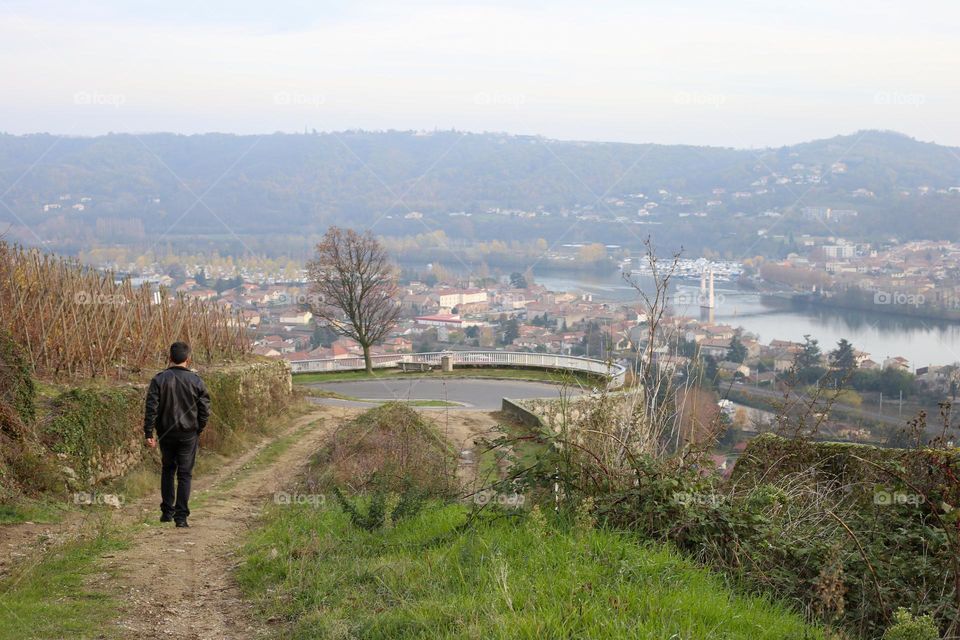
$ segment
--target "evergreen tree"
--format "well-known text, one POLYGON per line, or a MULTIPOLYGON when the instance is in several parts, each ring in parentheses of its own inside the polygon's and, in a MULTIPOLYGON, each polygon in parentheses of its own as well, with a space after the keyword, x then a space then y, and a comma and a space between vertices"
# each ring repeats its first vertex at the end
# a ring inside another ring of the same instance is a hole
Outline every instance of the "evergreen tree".
POLYGON ((741 363, 745 360, 748 354, 745 346, 740 339, 739 333, 732 338, 727 355, 727 359, 732 362, 741 363))
POLYGON ((856 358, 853 346, 847 339, 841 339, 837 344, 837 348, 830 352, 829 357, 831 367, 834 371, 835 379, 839 382, 849 377, 856 367, 856 358))
POLYGON ((519 325, 516 318, 512 318, 504 324, 503 341, 504 345, 511 345, 519 336, 519 325))
POLYGON ((326 325, 315 324, 313 333, 311 336, 311 348, 324 347, 330 347, 332 344, 338 337, 336 333, 326 325))
POLYGON ((796 355, 794 361, 794 367, 797 378, 801 382, 808 383, 812 383, 823 377, 825 371, 821 365, 821 351, 818 341, 808 334, 804 336, 804 343, 801 349, 796 355))
POLYGON ((519 289, 525 289, 529 286, 526 278, 523 273, 517 272, 513 272, 510 276, 510 283, 511 287, 519 289))

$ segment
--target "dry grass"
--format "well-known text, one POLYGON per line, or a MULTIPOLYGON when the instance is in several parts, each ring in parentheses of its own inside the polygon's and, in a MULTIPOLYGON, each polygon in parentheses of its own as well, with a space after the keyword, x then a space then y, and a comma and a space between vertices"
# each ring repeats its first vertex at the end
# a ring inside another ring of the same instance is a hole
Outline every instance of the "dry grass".
POLYGON ((306 482, 313 488, 341 487, 352 492, 374 490, 402 491, 408 486, 433 495, 443 496, 453 494, 456 489, 456 454, 448 441, 441 436, 436 426, 421 414, 402 403, 392 402, 370 410, 338 428, 313 460, 306 482))
POLYGON ((177 340, 185 340, 193 346, 195 360, 202 363, 242 356, 249 352, 249 342, 243 325, 236 316, 213 303, 182 297, 169 298, 167 290, 161 288, 162 303, 156 304, 150 287, 134 288, 128 280, 118 284, 111 273, 101 273, 73 261, 0 243, 0 328, 9 332, 26 353, 34 372, 40 375, 65 378, 118 376, 162 366, 168 345, 177 340))

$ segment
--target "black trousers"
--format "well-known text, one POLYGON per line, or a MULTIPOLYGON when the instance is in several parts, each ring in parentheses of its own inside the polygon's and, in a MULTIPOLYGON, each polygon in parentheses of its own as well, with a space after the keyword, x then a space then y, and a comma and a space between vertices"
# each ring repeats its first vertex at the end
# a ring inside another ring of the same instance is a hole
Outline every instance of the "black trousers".
POLYGON ((162 459, 161 480, 161 510, 163 515, 171 516, 177 521, 186 520, 190 513, 188 505, 191 490, 192 472, 197 455, 199 437, 195 432, 187 433, 168 432, 158 440, 162 459), (174 483, 176 477, 176 490, 174 483))

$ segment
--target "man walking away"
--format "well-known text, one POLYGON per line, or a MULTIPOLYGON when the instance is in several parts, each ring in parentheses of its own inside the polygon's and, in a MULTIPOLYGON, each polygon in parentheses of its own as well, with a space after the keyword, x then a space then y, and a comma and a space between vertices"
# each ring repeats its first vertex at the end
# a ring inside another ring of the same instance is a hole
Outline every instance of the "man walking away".
POLYGON ((190 348, 185 342, 176 342, 170 346, 169 356, 170 366, 155 376, 150 383, 145 405, 144 432, 147 446, 154 448, 159 444, 162 460, 161 483, 161 522, 175 521, 178 528, 188 527, 187 518, 190 513, 188 506, 193 468, 197 454, 199 438, 207 423, 210 412, 210 399, 202 379, 190 369, 190 348), (176 476, 176 493, 173 485, 176 476))

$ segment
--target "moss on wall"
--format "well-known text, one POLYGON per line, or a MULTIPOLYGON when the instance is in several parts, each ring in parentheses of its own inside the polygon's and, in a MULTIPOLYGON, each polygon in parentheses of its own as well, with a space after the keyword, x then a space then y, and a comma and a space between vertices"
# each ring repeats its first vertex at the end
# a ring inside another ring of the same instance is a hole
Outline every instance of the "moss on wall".
POLYGON ((291 398, 292 384, 289 365, 284 361, 268 360, 211 371, 202 374, 211 396, 211 418, 202 440, 202 446, 226 452, 231 450, 238 436, 246 432, 259 430, 267 418, 283 410, 291 398))
MULTIPOLYGON (((0 456, 0 502, 16 494, 36 494, 49 491, 87 487, 121 475, 144 458, 142 422, 146 384, 128 385, 93 384, 82 387, 50 389, 36 411, 17 433, 0 433, 0 443, 4 456, 0 456)), ((281 412, 291 398, 292 390, 289 364, 279 361, 255 360, 201 372, 210 392, 212 409, 210 422, 201 442, 204 448, 229 453, 243 434, 260 429, 268 418, 281 412)))
POLYGON ((51 412, 39 431, 40 441, 50 451, 66 462, 66 466, 74 470, 81 482, 93 484, 103 479, 117 475, 141 457, 142 437, 138 435, 143 401, 141 389, 136 387, 78 388, 68 390, 53 400, 51 412))

